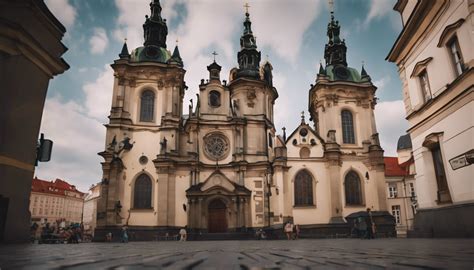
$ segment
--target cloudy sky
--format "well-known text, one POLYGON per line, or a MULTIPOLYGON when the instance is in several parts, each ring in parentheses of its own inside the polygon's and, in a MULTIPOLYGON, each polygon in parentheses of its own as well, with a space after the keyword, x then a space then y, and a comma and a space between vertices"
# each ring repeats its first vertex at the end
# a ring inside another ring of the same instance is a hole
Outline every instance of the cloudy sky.
MULTIPOLYGON (((38 164, 36 176, 47 181, 57 178, 65 179, 86 191, 91 184, 99 182, 101 178, 101 158, 96 154, 105 148, 105 127, 111 104, 113 74, 110 64, 117 58, 126 37, 130 51, 144 42, 142 25, 149 10, 149 0, 45 0, 46 4, 67 29, 63 42, 69 49, 64 57, 71 67, 67 72, 54 78, 50 83, 42 121, 41 132, 54 141, 52 161, 38 164)), ((264 60, 268 57, 274 68, 274 83, 280 95, 275 104, 275 122, 278 132, 285 126, 290 133, 299 123, 301 111, 307 111, 309 86, 314 83, 319 64, 323 56, 329 12, 327 0, 249 0, 252 27, 264 60)), ((395 0, 335 0, 335 14, 341 25, 341 33, 348 47, 348 65, 360 69, 363 61, 367 71, 378 88, 377 93, 376 119, 382 145, 386 155, 395 155, 397 139, 407 128, 401 96, 401 86, 395 65, 384 60, 402 27, 399 14, 392 10, 395 0)), ((244 0, 162 0, 163 16, 167 20, 169 31, 167 42, 168 49, 172 50, 177 42, 187 71, 185 79, 189 87, 185 99, 185 109, 190 98, 194 98, 201 78, 208 78, 206 66, 212 62, 212 51, 218 52, 217 62, 223 66, 223 73, 226 78, 230 69, 237 65, 237 54, 244 16, 244 0)))

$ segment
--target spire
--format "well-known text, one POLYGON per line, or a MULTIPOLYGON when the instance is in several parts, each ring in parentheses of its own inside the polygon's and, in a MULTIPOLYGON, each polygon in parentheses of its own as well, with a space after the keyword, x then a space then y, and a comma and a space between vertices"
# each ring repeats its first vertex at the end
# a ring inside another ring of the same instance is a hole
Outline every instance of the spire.
POLYGON ((179 49, 177 44, 175 47, 172 55, 168 62, 171 64, 176 64, 181 67, 184 65, 181 57, 180 54, 179 49))
POLYGON ((130 55, 128 49, 127 42, 126 44, 127 39, 125 39, 124 42, 121 52, 119 55, 120 59, 126 59, 130 58, 130 55))
POLYGON ((143 24, 144 34, 144 38, 145 40, 144 45, 147 46, 152 45, 164 48, 166 48, 166 39, 168 32, 167 26, 166 24, 166 20, 161 17, 162 8, 160 4, 159 0, 153 0, 150 4, 151 15, 150 17, 146 16, 145 24, 143 24))
POLYGON ((366 71, 364 67, 364 64, 362 64, 361 75, 361 79, 364 80, 371 81, 371 78, 366 71))
POLYGON ((245 19, 243 23, 244 28, 243 33, 240 39, 240 43, 241 49, 238 55, 239 71, 238 69, 237 77, 248 77, 256 79, 260 78, 259 77, 259 66, 261 58, 261 53, 257 50, 256 39, 251 29, 251 25, 250 16, 248 10, 249 6, 247 2, 247 4, 243 6, 246 8, 245 19))
POLYGON ((321 75, 326 75, 326 71, 321 62, 320 64, 319 70, 318 74, 321 75))
POLYGON ((330 0, 331 16, 330 22, 328 24, 327 30, 328 42, 325 46, 325 56, 326 66, 331 65, 343 65, 347 67, 346 54, 347 48, 344 40, 341 40, 340 35, 340 28, 339 21, 335 20, 333 7, 333 0, 330 0))

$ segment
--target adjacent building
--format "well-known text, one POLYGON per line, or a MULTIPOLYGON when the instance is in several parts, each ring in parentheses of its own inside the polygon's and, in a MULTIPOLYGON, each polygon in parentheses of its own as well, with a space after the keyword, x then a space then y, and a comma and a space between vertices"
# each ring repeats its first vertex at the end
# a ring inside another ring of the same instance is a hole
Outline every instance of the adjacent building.
POLYGON ((386 59, 397 64, 402 83, 406 117, 409 122, 408 132, 412 142, 412 151, 416 169, 415 177, 418 207, 414 225, 414 235, 423 236, 470 237, 474 236, 474 188, 473 180, 474 170, 474 139, 474 92, 474 59, 473 40, 474 26, 473 21, 474 1, 470 0, 421 0, 415 1, 399 0, 393 8, 401 14, 403 29, 386 59))
POLYGON ((61 57, 67 49, 61 41, 66 30, 48 9, 42 0, 0 0, 0 99, 0 242, 29 242, 30 214, 28 210, 31 186, 37 155, 36 150, 43 109, 47 91, 49 80, 68 69, 68 65, 61 57))
POLYGON ((89 193, 85 196, 84 200, 82 220, 84 228, 84 232, 93 235, 96 227, 97 213, 97 204, 100 194, 100 183, 90 186, 89 193))
POLYGON ((414 175, 414 165, 413 158, 399 164, 399 157, 384 157, 385 167, 385 172, 387 199, 387 207, 389 211, 395 219, 397 234, 398 237, 406 237, 409 230, 413 230, 413 221, 416 210, 416 189, 414 175))
POLYGON ((81 223, 82 221, 83 206, 85 194, 77 190, 75 186, 70 184, 63 180, 59 179, 52 181, 47 181, 36 178, 34 178, 32 182, 30 201, 30 205, 29 209, 31 214, 31 221, 42 224, 47 223, 60 223, 57 221, 65 221, 66 225, 73 223, 81 223))
POLYGON ((269 61, 261 63, 261 56, 251 26, 250 14, 246 11, 237 59, 238 66, 230 70, 228 80, 222 80, 221 67, 215 60, 208 66, 209 78, 200 82, 198 96, 187 109, 182 106, 186 88, 184 62, 176 45, 172 53, 168 50, 166 41, 168 30, 159 1, 153 0, 151 4, 151 16, 147 16, 143 26, 145 40, 144 45, 129 52, 126 44, 112 66, 115 78, 111 111, 107 125, 105 150, 101 152, 103 175, 97 209, 96 239, 103 239, 105 234, 127 224, 135 239, 151 239, 162 230, 172 230, 186 225, 190 232, 203 233, 237 232, 251 228, 280 227, 290 220, 319 235, 334 233, 338 230, 349 231, 344 217, 370 208, 375 211, 387 211, 385 185, 383 150, 380 146, 374 116, 376 86, 362 66, 360 71, 348 66, 346 59, 347 46, 340 36, 340 26, 332 14, 327 29, 328 37, 324 55, 326 63, 314 72, 316 81, 309 91, 308 107, 313 123, 306 121, 303 114, 299 125, 289 136, 276 134, 274 123, 274 105, 278 98, 278 92, 273 83, 273 67, 269 61))

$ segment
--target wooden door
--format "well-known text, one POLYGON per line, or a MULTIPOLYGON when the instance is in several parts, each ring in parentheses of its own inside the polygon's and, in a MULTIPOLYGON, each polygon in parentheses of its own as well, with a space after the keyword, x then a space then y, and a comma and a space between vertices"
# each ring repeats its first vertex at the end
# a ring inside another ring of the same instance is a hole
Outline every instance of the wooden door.
POLYGON ((227 230, 227 219, 226 215, 227 209, 226 205, 219 199, 217 199, 212 201, 209 205, 208 212, 208 232, 213 233, 219 233, 226 232, 227 230))

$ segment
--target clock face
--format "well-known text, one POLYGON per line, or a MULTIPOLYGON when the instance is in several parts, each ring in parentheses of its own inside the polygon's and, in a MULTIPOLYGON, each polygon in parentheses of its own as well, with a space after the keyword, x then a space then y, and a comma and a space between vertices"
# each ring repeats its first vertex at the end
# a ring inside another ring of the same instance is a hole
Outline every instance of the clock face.
POLYGON ((205 137, 204 140, 204 151, 206 155, 210 158, 214 160, 219 160, 223 158, 227 155, 229 148, 229 144, 227 139, 224 135, 217 133, 215 134, 211 134, 205 137))
POLYGON ((347 69, 345 67, 339 66, 340 67, 336 67, 334 71, 337 78, 343 79, 347 79, 349 77, 349 73, 347 69))

